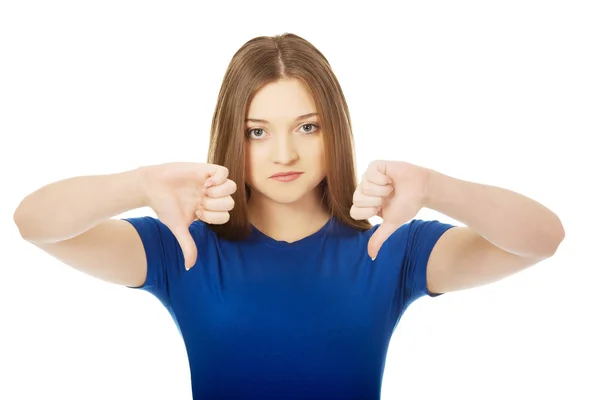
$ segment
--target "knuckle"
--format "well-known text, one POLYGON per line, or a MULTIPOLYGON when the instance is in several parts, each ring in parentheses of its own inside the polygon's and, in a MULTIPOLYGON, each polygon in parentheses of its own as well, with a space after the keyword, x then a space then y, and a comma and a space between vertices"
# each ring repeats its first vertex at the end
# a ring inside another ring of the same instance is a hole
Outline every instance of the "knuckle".
POLYGON ((363 196, 358 198, 357 198, 355 202, 353 203, 358 207, 363 207, 368 206, 369 200, 369 199, 363 196))
POLYGON ((352 206, 350 210, 350 215, 352 218, 356 218, 356 207, 354 206, 352 206))
POLYGON ((361 184, 361 192, 366 195, 370 195, 371 193, 371 186, 368 182, 364 181, 361 184))
POLYGON ((234 203, 233 199, 229 196, 228 197, 224 197, 216 200, 215 209, 221 212, 224 211, 229 211, 233 209, 234 203))
POLYGON ((228 222, 230 220, 230 216, 229 212, 225 212, 221 213, 221 220, 223 224, 228 222))

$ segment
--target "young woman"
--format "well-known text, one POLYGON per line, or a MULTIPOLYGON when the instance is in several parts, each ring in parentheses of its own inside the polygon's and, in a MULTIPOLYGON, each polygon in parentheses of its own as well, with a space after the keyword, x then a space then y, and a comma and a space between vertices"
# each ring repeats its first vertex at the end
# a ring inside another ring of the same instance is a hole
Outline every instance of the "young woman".
POLYGON ((208 163, 167 163, 104 176, 80 176, 46 185, 24 199, 14 214, 21 236, 70 266, 107 281, 152 293, 169 310, 187 347, 194 399, 236 398, 379 399, 388 342, 406 308, 421 296, 435 296, 496 281, 552 256, 565 235, 558 216, 536 202, 506 189, 463 181, 426 168, 399 161, 372 161, 357 185, 350 114, 342 90, 325 57, 314 46, 294 34, 258 38, 248 41, 234 56, 226 72, 213 117, 208 163), (413 219, 422 207, 432 208, 466 225, 413 219), (157 217, 113 218, 129 210, 149 206, 157 217), (382 223, 372 227, 367 218, 380 215, 382 223))

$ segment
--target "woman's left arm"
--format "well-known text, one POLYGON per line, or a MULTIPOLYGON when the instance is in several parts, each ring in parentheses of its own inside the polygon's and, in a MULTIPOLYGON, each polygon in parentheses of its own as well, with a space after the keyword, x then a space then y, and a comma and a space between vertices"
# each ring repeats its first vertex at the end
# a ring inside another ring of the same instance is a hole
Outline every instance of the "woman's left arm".
POLYGON ((428 287, 434 292, 446 292, 478 286, 496 281, 520 271, 554 255, 565 235, 564 227, 557 215, 541 204, 521 194, 499 187, 462 180, 448 176, 436 171, 429 170, 427 195, 424 201, 424 206, 444 214, 467 225, 448 230, 436 243, 429 258, 427 275, 428 287))
POLYGON ((438 239, 432 250, 427 263, 427 285, 430 291, 438 293, 449 292, 478 286, 496 281, 553 256, 565 235, 564 227, 557 215, 541 204, 521 194, 499 187, 457 179, 433 170, 400 161, 375 161, 370 164, 354 194, 351 216, 356 219, 365 219, 377 215, 384 219, 369 241, 368 252, 374 259, 382 245, 393 232, 411 219, 424 207, 437 211, 465 224, 447 230, 438 239))

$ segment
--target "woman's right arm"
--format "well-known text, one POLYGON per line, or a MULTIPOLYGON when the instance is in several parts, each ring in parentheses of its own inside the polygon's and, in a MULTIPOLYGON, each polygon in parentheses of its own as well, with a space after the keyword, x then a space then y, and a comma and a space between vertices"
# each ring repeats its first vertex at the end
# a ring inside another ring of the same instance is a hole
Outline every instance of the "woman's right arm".
POLYGON ((130 286, 140 286, 146 280, 146 256, 141 239, 136 230, 128 221, 111 218, 127 211, 148 205, 144 190, 144 168, 139 168, 134 170, 114 174, 76 177, 55 182, 40 188, 23 199, 15 211, 14 220, 23 238, 59 260, 72 267, 97 278, 113 283, 130 286))
POLYGON ((228 178, 228 168, 213 164, 176 162, 157 165, 145 166, 126 172, 104 175, 74 177, 46 185, 24 198, 14 213, 14 220, 23 238, 68 265, 88 274, 112 283, 135 287, 142 285, 146 279, 150 254, 146 254, 145 244, 151 243, 151 250, 160 246, 160 232, 149 233, 145 242, 131 222, 113 217, 130 210, 145 206, 150 207, 172 234, 184 256, 185 268, 189 269, 195 264, 197 257, 197 246, 188 228, 197 219, 212 224, 225 224, 230 218, 229 212, 234 206, 232 195, 236 190, 236 184, 228 178), (157 235, 158 243, 152 240, 152 235, 157 235), (203 212, 198 213, 199 206, 203 212))

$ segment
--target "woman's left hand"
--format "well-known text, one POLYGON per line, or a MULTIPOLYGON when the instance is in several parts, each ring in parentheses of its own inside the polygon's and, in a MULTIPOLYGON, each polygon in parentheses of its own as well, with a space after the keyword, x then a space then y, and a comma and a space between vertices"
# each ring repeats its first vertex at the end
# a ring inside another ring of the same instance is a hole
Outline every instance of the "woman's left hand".
POLYGON ((372 236, 368 244, 368 254, 374 260, 381 247, 391 234, 401 226, 415 217, 420 210, 425 206, 429 192, 429 185, 431 170, 405 162, 397 161, 377 161, 371 162, 353 196, 353 205, 350 211, 351 217, 356 220, 364 220, 376 215, 382 218, 382 222, 372 236))

